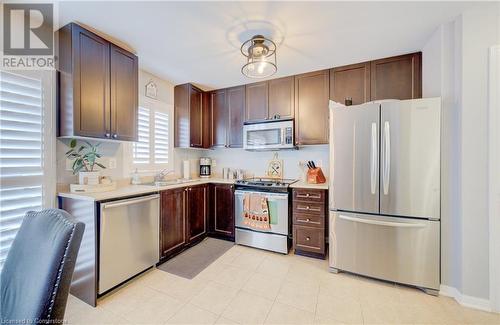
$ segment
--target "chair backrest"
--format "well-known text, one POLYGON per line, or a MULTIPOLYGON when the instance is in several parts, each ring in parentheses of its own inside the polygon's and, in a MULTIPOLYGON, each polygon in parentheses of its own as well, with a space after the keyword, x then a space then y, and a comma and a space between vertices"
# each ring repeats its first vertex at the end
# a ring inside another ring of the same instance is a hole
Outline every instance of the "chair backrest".
POLYGON ((78 252, 85 226, 65 211, 57 209, 49 209, 38 212, 28 212, 24 218, 21 226, 13 242, 2 270, 0 278, 0 291, 1 296, 0 307, 0 317, 5 323, 10 322, 38 323, 49 320, 59 322, 63 320, 72 277, 78 252))

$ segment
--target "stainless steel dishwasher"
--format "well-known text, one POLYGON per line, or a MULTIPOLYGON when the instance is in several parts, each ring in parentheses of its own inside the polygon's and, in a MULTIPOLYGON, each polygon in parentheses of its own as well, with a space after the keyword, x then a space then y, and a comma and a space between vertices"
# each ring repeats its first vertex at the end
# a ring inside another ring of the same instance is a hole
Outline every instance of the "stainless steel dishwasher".
POLYGON ((103 293, 156 264, 159 260, 159 194, 145 196, 102 203, 100 208, 99 257, 99 294, 103 293))

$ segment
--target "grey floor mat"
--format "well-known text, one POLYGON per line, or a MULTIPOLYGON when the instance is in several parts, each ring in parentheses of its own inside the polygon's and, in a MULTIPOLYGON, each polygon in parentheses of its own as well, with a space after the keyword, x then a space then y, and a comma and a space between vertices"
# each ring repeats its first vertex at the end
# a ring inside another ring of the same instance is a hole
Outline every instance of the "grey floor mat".
POLYGON ((207 267, 218 258, 231 248, 234 244, 233 242, 211 238, 207 238, 200 243, 168 261, 158 266, 157 269, 185 278, 189 279, 193 278, 207 267))

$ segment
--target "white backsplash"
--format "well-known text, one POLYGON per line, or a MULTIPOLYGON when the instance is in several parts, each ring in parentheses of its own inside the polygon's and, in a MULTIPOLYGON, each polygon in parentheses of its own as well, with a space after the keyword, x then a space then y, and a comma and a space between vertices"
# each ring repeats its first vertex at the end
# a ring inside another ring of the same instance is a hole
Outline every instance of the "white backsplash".
MULTIPOLYGON (((217 175, 222 175, 222 168, 227 167, 237 169, 243 169, 247 177, 253 176, 257 177, 266 175, 269 160, 273 158, 275 152, 271 151, 260 152, 256 151, 246 151, 242 149, 229 149, 219 148, 221 149, 207 150, 201 155, 215 159, 216 165, 211 172, 217 175)), ((299 150, 288 150, 278 151, 278 158, 283 160, 283 165, 284 178, 303 179, 307 168, 301 167, 299 163, 310 160, 314 161, 318 167, 321 167, 326 177, 328 177, 329 169, 329 145, 302 146, 299 150)))

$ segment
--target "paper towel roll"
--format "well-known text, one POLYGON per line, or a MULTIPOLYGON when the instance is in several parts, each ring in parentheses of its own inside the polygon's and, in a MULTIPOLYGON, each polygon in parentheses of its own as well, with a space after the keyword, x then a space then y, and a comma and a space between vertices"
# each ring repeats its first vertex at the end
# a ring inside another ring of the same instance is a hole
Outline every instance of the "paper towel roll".
POLYGON ((183 178, 185 179, 189 179, 191 178, 190 169, 190 161, 188 160, 184 160, 183 163, 183 178))

